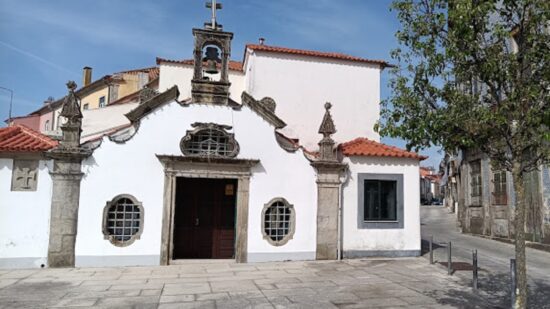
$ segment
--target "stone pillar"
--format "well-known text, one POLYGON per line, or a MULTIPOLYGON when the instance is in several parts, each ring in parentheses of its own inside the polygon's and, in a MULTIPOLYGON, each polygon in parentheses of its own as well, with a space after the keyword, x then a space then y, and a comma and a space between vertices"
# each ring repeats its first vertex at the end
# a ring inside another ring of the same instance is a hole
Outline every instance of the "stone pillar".
POLYGON ((50 229, 48 253, 48 267, 75 267, 75 243, 77 231, 79 201, 80 193, 80 184, 82 176, 81 167, 82 159, 90 155, 92 151, 81 148, 80 143, 82 116, 78 99, 75 93, 76 86, 74 82, 67 83, 69 94, 65 97, 60 115, 64 118, 65 122, 61 124, 62 137, 59 146, 51 150, 47 155, 54 160, 54 166, 51 172, 53 183, 52 200, 50 218, 50 229))
POLYGON ((50 231, 48 253, 48 267, 74 267, 75 263, 75 242, 77 230, 78 215, 80 188, 80 183, 82 176, 80 159, 73 160, 60 158, 54 159, 54 167, 51 173, 53 184, 50 225, 50 231))
POLYGON ((340 177, 346 166, 345 164, 324 162, 315 162, 311 164, 316 168, 317 172, 317 234, 316 259, 321 260, 333 260, 337 259, 339 230, 338 228, 339 222, 339 207, 340 197, 339 193, 341 184, 340 177))
POLYGON ((311 163, 317 170, 317 234, 316 259, 321 260, 331 260, 338 259, 339 222, 340 185, 341 185, 340 177, 347 166, 338 161, 334 147, 335 143, 331 137, 336 131, 330 112, 331 104, 327 102, 325 105, 325 114, 318 132, 324 136, 319 143, 319 159, 311 163))

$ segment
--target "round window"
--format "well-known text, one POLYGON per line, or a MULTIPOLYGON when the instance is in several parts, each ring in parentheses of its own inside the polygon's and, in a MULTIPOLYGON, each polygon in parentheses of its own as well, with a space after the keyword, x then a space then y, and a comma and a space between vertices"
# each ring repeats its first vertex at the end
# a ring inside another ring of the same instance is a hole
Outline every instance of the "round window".
POLYGON ((293 205, 289 204, 284 198, 277 198, 264 205, 262 226, 264 237, 268 242, 276 246, 280 246, 286 244, 292 237, 294 233, 294 225, 295 217, 293 205))
POLYGON ((103 230, 105 238, 110 240, 114 245, 121 246, 126 246, 132 243, 135 239, 139 239, 143 226, 143 206, 133 196, 127 195, 119 195, 109 202, 107 204, 104 211, 104 223, 103 230))

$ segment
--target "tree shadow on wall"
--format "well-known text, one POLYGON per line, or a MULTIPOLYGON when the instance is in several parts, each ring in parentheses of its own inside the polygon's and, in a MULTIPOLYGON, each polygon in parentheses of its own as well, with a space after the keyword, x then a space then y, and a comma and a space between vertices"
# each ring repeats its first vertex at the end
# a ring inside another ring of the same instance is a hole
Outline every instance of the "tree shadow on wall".
MULTIPOLYGON (((479 275, 478 283, 479 291, 474 291, 471 286, 471 280, 464 279, 461 283, 463 287, 459 289, 450 289, 442 291, 436 291, 426 292, 425 294, 435 299, 439 304, 455 306, 459 308, 510 308, 511 303, 510 296, 510 278, 508 274, 493 274, 484 272, 479 275)), ((529 283, 528 302, 528 308, 550 308, 550 284, 547 282, 538 281, 529 283)))

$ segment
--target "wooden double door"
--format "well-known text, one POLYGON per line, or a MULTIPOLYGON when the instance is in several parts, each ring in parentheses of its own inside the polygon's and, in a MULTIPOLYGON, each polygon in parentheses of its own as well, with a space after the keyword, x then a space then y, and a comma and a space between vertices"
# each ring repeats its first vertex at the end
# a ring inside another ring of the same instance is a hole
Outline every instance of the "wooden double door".
POLYGON ((179 177, 176 182, 176 191, 173 236, 173 259, 217 259, 234 258, 235 248, 235 230, 237 179, 229 179, 185 178, 179 177))

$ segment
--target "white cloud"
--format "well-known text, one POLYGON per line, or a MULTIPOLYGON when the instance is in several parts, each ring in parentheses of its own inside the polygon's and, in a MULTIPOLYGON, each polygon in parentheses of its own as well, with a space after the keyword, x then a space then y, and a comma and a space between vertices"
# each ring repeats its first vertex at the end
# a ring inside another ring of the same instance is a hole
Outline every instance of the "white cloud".
POLYGON ((12 23, 22 23, 34 27, 52 27, 59 33, 64 32, 76 35, 81 39, 93 44, 106 46, 110 48, 122 48, 149 53, 172 54, 180 47, 171 35, 167 33, 162 20, 166 21, 167 14, 162 10, 162 6, 152 2, 130 2, 110 1, 106 2, 96 1, 80 5, 90 10, 83 10, 79 8, 62 6, 55 2, 41 2, 35 3, 16 1, 0 8, 1 15, 12 19, 12 23), (90 12, 99 12, 94 14, 90 12))
POLYGON ((4 42, 0 40, 0 45, 1 45, 16 52, 20 54, 38 61, 51 67, 56 69, 70 74, 73 76, 79 76, 79 74, 61 66, 55 63, 29 52, 14 46, 6 42, 4 42))

